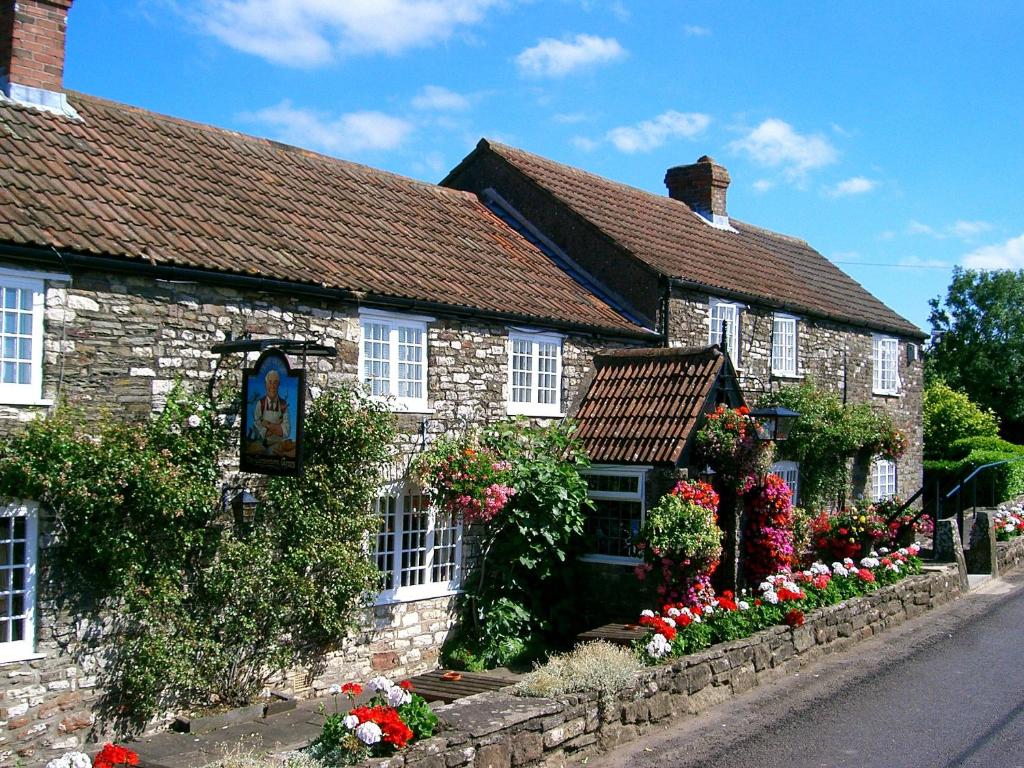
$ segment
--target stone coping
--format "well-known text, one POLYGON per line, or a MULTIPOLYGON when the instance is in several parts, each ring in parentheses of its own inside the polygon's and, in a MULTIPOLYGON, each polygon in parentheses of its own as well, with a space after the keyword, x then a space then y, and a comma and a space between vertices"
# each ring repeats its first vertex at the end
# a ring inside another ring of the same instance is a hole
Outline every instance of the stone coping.
MULTIPOLYGON (((957 567, 940 565, 864 596, 807 613, 803 627, 778 626, 637 672, 632 686, 604 699, 593 692, 551 699, 517 697, 506 691, 481 693, 435 709, 442 724, 438 734, 394 756, 367 761, 366 768, 510 768, 563 762, 567 757, 615 747, 639 737, 646 728, 673 717, 696 714, 751 689, 778 680, 826 654, 845 650, 859 642, 962 595, 957 567)), ((1024 537, 1013 551, 1024 559, 1024 537)))

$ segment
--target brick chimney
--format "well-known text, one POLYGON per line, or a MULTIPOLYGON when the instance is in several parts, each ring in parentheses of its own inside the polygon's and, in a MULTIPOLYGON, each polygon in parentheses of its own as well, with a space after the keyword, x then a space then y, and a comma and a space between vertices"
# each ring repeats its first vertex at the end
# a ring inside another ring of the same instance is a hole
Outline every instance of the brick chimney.
POLYGON ((67 16, 73 0, 0 0, 0 89, 8 98, 37 107, 66 114, 73 114, 63 93, 63 78, 67 16))
POLYGON ((704 155, 694 164, 673 167, 666 172, 665 181, 670 197, 685 203, 700 216, 716 226, 727 228, 729 223, 726 207, 726 192, 731 179, 725 167, 717 164, 711 157, 704 155))

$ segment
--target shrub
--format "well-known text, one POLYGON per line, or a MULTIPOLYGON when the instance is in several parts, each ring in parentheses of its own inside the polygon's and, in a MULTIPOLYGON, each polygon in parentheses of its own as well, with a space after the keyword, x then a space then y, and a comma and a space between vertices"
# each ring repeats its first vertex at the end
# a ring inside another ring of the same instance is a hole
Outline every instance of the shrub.
POLYGON ((131 729, 164 708, 199 709, 216 704, 242 705, 258 695, 271 675, 299 659, 320 654, 343 639, 358 622, 360 606, 380 580, 365 543, 379 525, 370 508, 393 436, 393 416, 351 388, 332 390, 311 403, 306 423, 306 467, 302 478, 275 478, 267 482, 257 520, 240 530, 227 524, 220 502, 219 483, 228 434, 213 402, 177 387, 170 393, 165 410, 147 423, 123 423, 109 416, 91 422, 68 407, 35 422, 0 448, 0 494, 35 499, 57 514, 53 589, 80 615, 111 614, 107 630, 87 638, 108 660, 102 671, 106 711, 120 728, 131 729))
POLYGON ((1018 445, 994 436, 978 436, 958 439, 951 443, 944 458, 956 461, 965 458, 975 451, 980 451, 988 453, 1002 453, 1010 455, 1019 455, 1024 454, 1024 446, 1018 445))
POLYGON ((597 692, 603 696, 609 696, 633 683, 635 674, 642 668, 640 661, 631 650, 602 641, 579 645, 567 654, 553 656, 545 664, 537 666, 515 686, 515 692, 521 696, 551 698, 578 692, 597 692))
POLYGON ((924 427, 924 452, 926 458, 955 458, 948 452, 955 442, 964 438, 981 437, 997 437, 999 428, 999 419, 993 411, 981 407, 972 402, 967 395, 955 390, 940 380, 926 386, 923 401, 924 427))
POLYGON ((744 575, 749 584, 758 584, 766 577, 795 564, 792 527, 793 523, 792 504, 792 494, 785 482, 777 475, 769 474, 762 484, 748 491, 744 498, 746 510, 746 521, 743 542, 745 555, 744 562, 744 575))

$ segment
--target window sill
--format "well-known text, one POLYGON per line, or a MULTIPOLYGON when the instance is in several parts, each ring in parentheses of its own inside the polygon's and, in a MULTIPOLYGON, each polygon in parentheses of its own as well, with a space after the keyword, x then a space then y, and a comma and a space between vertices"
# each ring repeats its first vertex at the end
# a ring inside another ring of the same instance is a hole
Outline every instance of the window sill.
POLYGON ((427 404, 425 401, 403 401, 387 396, 371 396, 370 399, 383 405, 392 412, 397 413, 429 415, 434 413, 435 409, 427 404))
POLYGON ((35 653, 31 653, 10 658, 6 658, 0 657, 0 667, 7 665, 16 664, 32 661, 40 660, 46 658, 46 654, 35 653))
POLYGON ((639 558, 619 556, 614 556, 594 554, 581 555, 578 559, 581 562, 614 565, 628 566, 633 567, 640 564, 644 561, 639 558))
POLYGON ((805 378, 804 374, 800 374, 787 372, 772 371, 771 375, 773 379, 796 380, 802 380, 805 378))
POLYGON ((11 406, 48 407, 54 405, 54 400, 46 398, 28 398, 12 397, 0 395, 0 406, 6 405, 11 406))
POLYGON ((899 391, 892 391, 872 390, 872 396, 877 397, 898 398, 903 394, 899 391))
POLYGON ((455 596, 462 593, 461 588, 448 588, 437 584, 438 589, 401 588, 397 590, 389 590, 378 595, 373 604, 375 606, 383 606, 415 602, 426 600, 455 596))
POLYGON ((564 418, 565 414, 559 409, 548 410, 534 409, 527 409, 519 407, 515 407, 509 406, 506 413, 510 416, 523 416, 537 418, 564 418))

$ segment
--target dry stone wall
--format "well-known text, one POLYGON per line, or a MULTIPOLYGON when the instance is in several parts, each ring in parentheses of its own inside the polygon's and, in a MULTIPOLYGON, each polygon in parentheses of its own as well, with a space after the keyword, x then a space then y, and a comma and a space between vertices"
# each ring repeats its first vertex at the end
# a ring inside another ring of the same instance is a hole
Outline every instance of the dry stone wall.
MULTIPOLYGON (((63 399, 95 416, 109 412, 145 419, 177 381, 204 387, 213 375, 238 385, 241 356, 221 360, 209 350, 215 343, 246 335, 314 340, 337 348, 337 358, 311 358, 307 363, 307 379, 314 392, 357 378, 359 353, 358 306, 270 293, 243 293, 230 287, 177 283, 109 273, 83 271, 73 274, 70 283, 51 282, 47 284, 44 346, 43 397, 54 402, 63 399)), ((64 615, 58 609, 61 600, 47 574, 48 522, 42 521, 36 658, 0 665, 0 766, 39 764, 81 744, 92 735, 102 660, 86 653, 80 639, 103 630, 101 618, 64 615)), ((432 436, 494 421, 507 415, 507 327, 486 321, 438 317, 428 329, 428 372, 429 414, 400 414, 396 467, 404 467, 432 436)), ((456 596, 444 595, 435 598, 375 606, 368 611, 363 629, 316 670, 297 669, 275 684, 299 694, 316 694, 338 680, 365 679, 380 672, 403 677, 436 667, 439 650, 455 623, 456 596)), ((568 336, 563 343, 563 400, 567 404, 576 398, 595 348, 613 345, 609 340, 568 336)), ((0 406, 0 434, 8 434, 26 420, 46 411, 46 407, 0 406)))

